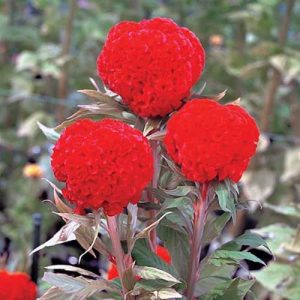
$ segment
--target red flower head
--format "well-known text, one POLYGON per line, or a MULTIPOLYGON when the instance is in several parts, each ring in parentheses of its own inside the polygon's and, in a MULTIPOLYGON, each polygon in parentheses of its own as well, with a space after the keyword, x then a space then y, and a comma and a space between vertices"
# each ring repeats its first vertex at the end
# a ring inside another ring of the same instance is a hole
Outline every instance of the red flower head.
POLYGON ((63 191, 64 197, 77 205, 78 212, 86 208, 98 209, 102 207, 107 215, 112 216, 122 212, 123 208, 127 206, 129 202, 133 203, 137 203, 141 196, 141 192, 151 179, 153 172, 153 159, 151 149, 146 138, 139 131, 120 121, 108 119, 96 122, 86 119, 76 122, 67 128, 63 133, 55 145, 52 156, 52 167, 56 178, 60 181, 66 182, 66 186, 63 191))
POLYGON ((97 62, 98 72, 104 83, 113 91, 120 95, 125 103, 139 116, 146 117, 164 116, 181 106, 183 99, 188 96, 192 87, 200 77, 205 63, 205 52, 198 38, 190 31, 186 28, 180 27, 170 19, 162 18, 155 18, 150 20, 144 20, 138 23, 129 21, 122 22, 114 26, 110 31, 104 46, 98 58, 97 62))
POLYGON ((23 273, 10 273, 4 270, 0 270, 0 299, 11 300, 35 300, 37 297, 37 289, 36 285, 32 282, 27 274, 23 273))
MULTIPOLYGON (((164 261, 168 264, 171 264, 171 257, 169 251, 165 248, 161 246, 158 245, 156 251, 157 256, 158 256, 164 261)), ((111 263, 107 274, 107 278, 108 280, 112 280, 119 277, 118 272, 116 265, 111 263)))
POLYGON ((216 178, 221 181, 228 178, 236 182, 238 181, 247 167, 251 158, 255 153, 259 135, 258 129, 254 120, 245 110, 238 106, 232 104, 222 105, 210 99, 194 99, 186 104, 181 110, 173 115, 168 122, 165 140, 165 145, 168 153, 175 162, 180 165, 183 173, 188 179, 202 183, 210 181, 216 178))

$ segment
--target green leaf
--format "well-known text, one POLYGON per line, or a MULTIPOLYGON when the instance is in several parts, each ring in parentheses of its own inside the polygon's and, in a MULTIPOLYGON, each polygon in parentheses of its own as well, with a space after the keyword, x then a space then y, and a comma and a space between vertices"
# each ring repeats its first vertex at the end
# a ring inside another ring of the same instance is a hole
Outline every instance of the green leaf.
POLYGON ((221 215, 222 216, 213 217, 207 221, 205 225, 203 239, 203 243, 204 245, 209 243, 220 235, 225 226, 230 219, 231 216, 229 212, 226 212, 221 215))
POLYGON ((185 280, 187 280, 188 274, 188 266, 187 262, 189 259, 190 252, 189 245, 189 240, 187 235, 172 228, 160 225, 158 228, 158 234, 161 240, 163 240, 165 245, 170 252, 172 259, 172 264, 178 272, 179 276, 185 280))
POLYGON ((134 269, 137 275, 145 279, 161 279, 170 282, 176 283, 180 283, 180 281, 178 280, 170 274, 166 272, 156 268, 144 266, 143 267, 137 266, 135 266, 134 269))
POLYGON ((255 248, 261 246, 265 247, 270 253, 271 251, 267 243, 262 237, 257 234, 249 232, 247 232, 242 235, 234 239, 233 242, 237 244, 242 246, 246 245, 255 248))
POLYGON ((139 279, 141 280, 137 281, 134 287, 134 290, 138 289, 142 289, 147 291, 151 291, 151 292, 159 290, 163 288, 170 287, 177 283, 172 282, 164 281, 166 280, 161 280, 157 279, 153 280, 139 279))
POLYGON ((244 299, 244 298, 254 283, 256 281, 252 280, 243 280, 239 278, 235 278, 235 279, 224 282, 220 284, 214 289, 209 293, 202 297, 201 299, 206 300, 223 300, 227 299, 234 300, 239 300, 244 299))
POLYGON ((190 193, 195 194, 197 195, 198 191, 196 187, 194 186, 177 186, 175 189, 171 190, 162 189, 167 195, 179 197, 183 197, 189 195, 190 193))
POLYGON ((223 184, 219 184, 216 189, 215 191, 217 196, 220 207, 223 211, 228 212, 230 213, 234 223, 236 219, 236 207, 234 198, 231 194, 227 187, 223 184))
POLYGON ((229 264, 234 264, 238 263, 242 260, 248 260, 259 263, 260 263, 264 265, 266 264, 260 259, 251 253, 249 252, 232 251, 224 250, 216 250, 212 255, 210 258, 211 263, 217 266, 221 266, 228 263, 229 264))
POLYGON ((46 137, 50 142, 54 143, 58 140, 60 135, 59 134, 59 133, 52 128, 47 127, 39 122, 37 122, 38 125, 41 130, 46 137))
POLYGON ((205 294, 208 294, 215 289, 217 289, 217 287, 229 284, 231 280, 233 274, 236 267, 232 265, 214 266, 216 265, 211 264, 210 260, 207 258, 201 261, 200 270, 200 280, 197 282, 196 287, 195 296, 201 296, 205 294))
POLYGON ((171 274, 176 277, 178 276, 178 275, 175 269, 170 265, 165 262, 159 257, 150 250, 145 239, 141 239, 136 242, 134 248, 132 252, 132 255, 137 265, 142 266, 147 266, 157 268, 165 271, 171 274))

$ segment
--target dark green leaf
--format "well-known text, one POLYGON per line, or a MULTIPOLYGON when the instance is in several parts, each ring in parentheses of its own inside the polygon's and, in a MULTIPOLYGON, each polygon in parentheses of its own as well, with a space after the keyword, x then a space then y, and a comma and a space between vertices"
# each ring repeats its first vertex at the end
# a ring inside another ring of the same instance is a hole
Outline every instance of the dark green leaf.
POLYGON ((220 216, 213 217, 206 222, 204 230, 203 243, 203 245, 210 243, 212 240, 219 236, 227 223, 230 219, 231 216, 229 212, 225 212, 220 216))
POLYGON ((164 226, 159 226, 158 230, 158 234, 160 238, 164 241, 164 244, 171 253, 172 260, 172 264, 178 272, 179 276, 185 280, 187 280, 188 272, 188 265, 187 261, 188 261, 190 252, 189 247, 189 240, 187 235, 175 230, 172 228, 164 226))
POLYGON ((220 207, 223 211, 228 212, 231 214, 234 223, 236 219, 236 207, 234 198, 228 189, 224 184, 219 184, 217 187, 215 192, 216 192, 218 200, 220 207))
POLYGON ((137 241, 136 242, 134 248, 132 252, 133 259, 135 260, 136 264, 136 265, 143 266, 147 266, 157 268, 161 270, 165 271, 171 274, 176 277, 178 276, 178 275, 175 269, 170 265, 165 262, 159 257, 150 250, 145 239, 141 239, 137 241))
POLYGON ((266 264, 260 259, 251 253, 247 252, 234 251, 222 250, 216 250, 212 255, 210 258, 211 263, 217 266, 220 266, 229 263, 238 263, 242 260, 248 260, 259 263, 260 263, 264 265, 266 264))

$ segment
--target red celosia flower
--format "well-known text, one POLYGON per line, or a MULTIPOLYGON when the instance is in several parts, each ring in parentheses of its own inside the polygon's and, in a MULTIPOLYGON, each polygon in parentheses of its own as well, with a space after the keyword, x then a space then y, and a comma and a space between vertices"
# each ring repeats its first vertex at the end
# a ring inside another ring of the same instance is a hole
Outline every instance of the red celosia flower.
POLYGON ((85 208, 99 209, 102 206, 107 215, 111 216, 120 213, 130 202, 135 204, 140 200, 141 192, 151 179, 153 172, 153 161, 151 149, 147 140, 141 132, 120 121, 108 119, 96 122, 87 119, 78 121, 70 126, 64 131, 54 147, 52 158, 52 167, 56 178, 60 181, 66 182, 66 186, 63 191, 65 198, 77 205, 77 211, 81 211, 85 208))
POLYGON ((165 145, 168 153, 173 160, 180 165, 183 173, 189 179, 198 182, 207 182, 216 178, 221 181, 228 178, 236 182, 238 181, 247 167, 251 158, 255 153, 259 135, 258 129, 254 120, 245 110, 238 106, 232 104, 222 105, 210 99, 196 99, 189 102, 180 110, 171 117, 167 125, 167 131, 165 139, 165 145))
POLYGON ((129 21, 122 22, 114 26, 110 31, 104 46, 98 58, 97 62, 98 72, 104 83, 113 91, 120 95, 125 103, 137 114, 143 117, 147 117, 164 116, 175 109, 180 107, 184 98, 188 96, 192 87, 200 77, 205 63, 205 52, 198 38, 190 31, 186 28, 180 27, 170 19, 162 18, 155 18, 150 20, 144 20, 138 23, 129 21))
POLYGON ((4 270, 0 270, 0 299, 11 300, 35 300, 37 297, 37 289, 36 285, 32 282, 27 274, 23 273, 10 273, 4 270))
MULTIPOLYGON (((158 245, 157 247, 156 254, 164 261, 168 264, 172 263, 171 262, 171 257, 169 252, 167 249, 163 247, 158 245)), ((107 274, 107 278, 108 280, 112 280, 118 277, 118 272, 117 268, 115 264, 110 264, 110 266, 107 274)))

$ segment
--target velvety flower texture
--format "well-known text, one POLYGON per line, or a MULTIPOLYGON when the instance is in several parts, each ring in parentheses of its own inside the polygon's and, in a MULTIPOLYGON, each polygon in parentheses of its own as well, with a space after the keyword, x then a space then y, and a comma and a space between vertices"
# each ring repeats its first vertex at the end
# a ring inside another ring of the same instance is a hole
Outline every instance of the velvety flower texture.
POLYGON ((106 41, 97 61, 98 72, 103 81, 111 90, 120 95, 125 103, 139 116, 146 117, 164 116, 182 105, 182 101, 185 97, 189 96, 190 90, 199 78, 202 72, 205 62, 205 52, 199 40, 191 31, 186 28, 180 27, 170 19, 162 18, 155 18, 150 20, 143 20, 140 22, 125 21, 116 25, 110 30, 106 41))
POLYGON ((66 183, 66 187, 63 190, 64 197, 77 206, 77 212, 81 214, 84 208, 98 209, 102 207, 107 215, 112 216, 122 212, 123 208, 127 206, 129 202, 136 204, 140 199, 142 191, 152 178, 153 170, 153 161, 152 152, 148 142, 141 132, 120 121, 109 119, 105 119, 97 122, 86 119, 75 122, 64 131, 54 147, 52 158, 52 168, 57 179, 66 183))
MULTIPOLYGON (((157 256, 158 256, 164 261, 168 264, 172 263, 171 262, 171 257, 169 252, 168 249, 158 245, 156 251, 157 256)), ((110 266, 107 274, 107 278, 108 280, 112 280, 119 277, 117 276, 119 276, 117 268, 115 264, 110 264, 110 266)))
POLYGON ((0 270, 0 299, 11 300, 35 300, 37 297, 37 289, 36 285, 32 282, 27 274, 23 273, 10 273, 4 270, 0 270))
POLYGON ((189 102, 180 110, 171 117, 167 124, 167 131, 165 139, 165 145, 168 153, 175 162, 180 165, 183 173, 189 179, 200 183, 208 182, 216 178, 220 181, 228 178, 235 182, 239 180, 249 163, 250 159, 255 153, 259 136, 259 131, 254 120, 244 109, 237 105, 232 104, 222 105, 210 99, 194 99, 189 102))

